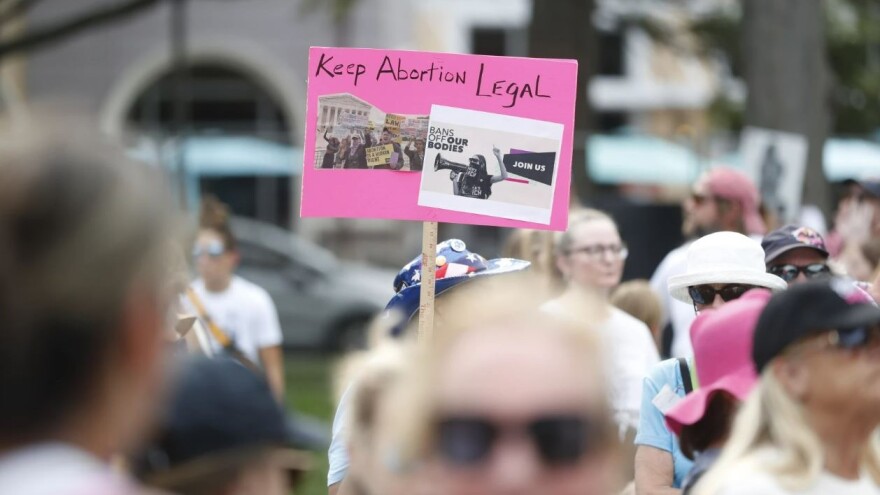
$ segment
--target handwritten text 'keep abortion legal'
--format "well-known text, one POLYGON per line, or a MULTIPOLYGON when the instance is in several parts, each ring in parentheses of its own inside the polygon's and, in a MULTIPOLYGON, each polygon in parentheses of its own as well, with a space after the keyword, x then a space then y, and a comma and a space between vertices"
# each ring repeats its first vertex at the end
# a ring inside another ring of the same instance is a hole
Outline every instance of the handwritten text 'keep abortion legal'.
POLYGON ((432 61, 429 66, 412 67, 407 65, 401 57, 385 56, 381 64, 373 69, 361 62, 350 63, 336 59, 335 55, 321 54, 314 76, 331 78, 344 77, 352 78, 353 85, 356 87, 361 78, 371 76, 377 81, 391 81, 398 82, 409 81, 425 83, 448 84, 466 86, 473 85, 474 95, 483 97, 504 98, 504 108, 513 108, 522 98, 549 98, 552 96, 541 92, 541 74, 536 75, 526 81, 493 80, 485 63, 481 62, 475 78, 468 70, 446 70, 443 65, 432 61))

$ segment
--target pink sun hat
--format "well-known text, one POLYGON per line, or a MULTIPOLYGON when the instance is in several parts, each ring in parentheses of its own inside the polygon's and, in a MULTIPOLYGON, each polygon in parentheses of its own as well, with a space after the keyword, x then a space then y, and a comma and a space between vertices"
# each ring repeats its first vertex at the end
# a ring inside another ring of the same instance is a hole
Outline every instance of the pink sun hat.
POLYGON ((729 393, 742 402, 758 382, 758 378, 752 358, 752 350, 755 328, 760 315, 773 293, 765 289, 752 289, 736 300, 727 303, 717 309, 701 312, 691 326, 691 336, 699 388, 685 397, 665 413, 667 425, 678 435, 683 427, 693 425, 703 418, 707 406, 716 392, 723 391, 729 393))

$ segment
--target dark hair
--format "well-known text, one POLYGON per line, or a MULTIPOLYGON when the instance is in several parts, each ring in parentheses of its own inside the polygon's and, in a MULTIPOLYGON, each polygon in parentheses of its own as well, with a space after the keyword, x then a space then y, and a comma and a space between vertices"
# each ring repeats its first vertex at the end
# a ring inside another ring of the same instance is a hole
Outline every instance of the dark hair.
POLYGON ((4 315, 0 335, 0 389, 4 390, 0 408, 0 435, 10 444, 31 441, 55 427, 88 399, 114 351, 120 335, 118 326, 124 302, 134 283, 156 291, 157 298, 166 287, 168 272, 164 257, 175 234, 176 215, 174 205, 158 169, 132 162, 121 149, 82 130, 82 124, 57 129, 58 121, 48 121, 3 137, 0 147, 0 314, 4 315))
POLYGON ((487 169, 487 164, 484 155, 480 154, 476 154, 469 159, 470 163, 478 167, 485 172, 487 169))
POLYGON ((203 198, 201 205, 200 218, 199 224, 201 229, 211 230, 217 233, 222 239, 225 249, 229 251, 235 251, 237 248, 237 241, 229 225, 230 210, 228 206, 212 195, 208 195, 203 198))
POLYGON ((383 127, 382 132, 382 133, 386 133, 393 134, 391 130, 386 126, 387 127, 383 127))
POLYGON ((719 391, 710 398, 702 418, 696 424, 683 426, 679 435, 679 442, 682 453, 689 459, 694 459, 697 452, 703 451, 719 441, 725 439, 729 434, 739 401, 727 392, 719 391))

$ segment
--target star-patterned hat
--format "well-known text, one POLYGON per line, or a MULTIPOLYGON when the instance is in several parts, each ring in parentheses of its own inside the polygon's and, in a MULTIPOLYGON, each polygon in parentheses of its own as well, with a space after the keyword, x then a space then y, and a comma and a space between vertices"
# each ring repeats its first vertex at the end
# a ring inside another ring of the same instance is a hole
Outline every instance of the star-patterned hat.
MULTIPOLYGON (((435 297, 459 284, 475 278, 519 271, 526 269, 531 265, 528 261, 510 258, 487 260, 479 254, 470 252, 463 241, 458 239, 451 239, 437 244, 435 297)), ((391 329, 392 336, 400 335, 408 322, 419 310, 421 283, 421 256, 418 256, 400 270, 394 281, 395 294, 386 306, 386 313, 397 312, 403 316, 403 321, 391 329)))

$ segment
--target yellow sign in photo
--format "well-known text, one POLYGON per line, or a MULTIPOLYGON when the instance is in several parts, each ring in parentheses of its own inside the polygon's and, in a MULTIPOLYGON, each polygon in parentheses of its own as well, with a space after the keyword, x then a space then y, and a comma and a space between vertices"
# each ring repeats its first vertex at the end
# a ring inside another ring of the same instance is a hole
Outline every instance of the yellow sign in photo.
POLYGON ((382 165, 389 165, 394 148, 392 144, 373 146, 366 149, 367 167, 374 167, 382 165))

